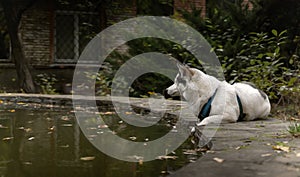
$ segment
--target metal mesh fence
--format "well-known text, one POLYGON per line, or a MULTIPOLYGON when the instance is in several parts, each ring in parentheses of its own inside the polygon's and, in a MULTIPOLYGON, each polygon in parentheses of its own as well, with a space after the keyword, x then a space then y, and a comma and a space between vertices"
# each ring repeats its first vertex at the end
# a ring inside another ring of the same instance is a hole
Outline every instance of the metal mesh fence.
POLYGON ((3 9, 0 4, 0 61, 9 61, 10 57, 10 40, 7 28, 6 21, 4 16, 3 9))
POLYGON ((55 17, 55 56, 56 62, 75 62, 79 58, 80 54, 83 50, 87 44, 94 36, 100 32, 100 22, 98 14, 94 13, 85 12, 67 11, 57 11, 55 17))

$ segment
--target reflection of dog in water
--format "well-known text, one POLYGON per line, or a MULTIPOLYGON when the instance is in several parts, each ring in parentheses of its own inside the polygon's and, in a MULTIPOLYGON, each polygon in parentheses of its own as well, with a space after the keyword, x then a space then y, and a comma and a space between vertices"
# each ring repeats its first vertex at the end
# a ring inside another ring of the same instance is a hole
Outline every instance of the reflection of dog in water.
POLYGON ((231 123, 244 120, 248 121, 260 118, 265 118, 270 112, 271 106, 267 95, 262 91, 256 88, 252 84, 246 83, 236 83, 232 85, 224 81, 220 81, 214 77, 206 74, 199 70, 181 64, 177 64, 179 71, 175 79, 174 84, 167 88, 165 92, 166 97, 178 96, 181 95, 187 102, 192 111, 200 119, 196 126, 202 126, 213 123, 231 123))

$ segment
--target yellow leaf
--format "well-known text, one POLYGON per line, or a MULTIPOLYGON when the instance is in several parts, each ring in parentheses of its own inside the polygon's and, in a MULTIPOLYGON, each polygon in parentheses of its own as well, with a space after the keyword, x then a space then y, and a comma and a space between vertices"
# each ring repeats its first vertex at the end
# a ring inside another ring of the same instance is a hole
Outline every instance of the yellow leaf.
POLYGON ((112 112, 106 112, 102 114, 106 115, 111 115, 115 113, 112 112))
POLYGON ((159 156, 156 158, 160 160, 169 159, 173 159, 174 160, 178 158, 177 156, 170 156, 167 155, 163 156, 159 156))
POLYGON ((143 165, 143 159, 139 159, 139 165, 143 165))
POLYGON ((276 145, 272 147, 274 148, 272 149, 286 152, 290 152, 290 148, 286 146, 278 145, 276 145))
POLYGON ((268 157, 273 155, 269 153, 267 154, 262 154, 261 157, 268 157))
POLYGON ((5 141, 8 141, 13 139, 15 137, 6 137, 1 140, 5 141))
POLYGON ((132 136, 128 138, 131 140, 134 141, 138 138, 137 137, 133 136, 132 136))
POLYGON ((81 157, 80 160, 85 161, 91 161, 95 159, 95 157, 93 156, 90 156, 86 157, 81 157))
POLYGON ((219 158, 215 157, 214 159, 213 157, 213 160, 219 163, 223 163, 224 161, 224 159, 219 158))
POLYGON ((13 109, 11 110, 9 110, 9 112, 14 113, 16 111, 13 109))
POLYGON ((29 140, 27 141, 31 141, 35 139, 35 137, 31 137, 27 139, 29 140))
POLYGON ((0 129, 7 129, 9 127, 4 126, 0 124, 0 129))

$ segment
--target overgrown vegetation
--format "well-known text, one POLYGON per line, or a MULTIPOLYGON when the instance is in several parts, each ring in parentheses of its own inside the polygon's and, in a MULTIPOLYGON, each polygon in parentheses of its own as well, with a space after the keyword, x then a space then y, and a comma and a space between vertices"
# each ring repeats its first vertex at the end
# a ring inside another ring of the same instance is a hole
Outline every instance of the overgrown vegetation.
POLYGON ((281 28, 281 26, 269 25, 267 12, 268 6, 273 6, 277 1, 262 2, 261 0, 251 1, 253 5, 251 9, 244 4, 242 0, 239 0, 236 4, 227 2, 217 6, 210 4, 208 8, 210 10, 208 18, 204 19, 195 18, 200 15, 201 11, 196 9, 191 13, 187 12, 183 12, 183 16, 186 22, 201 32, 210 43, 218 56, 223 66, 226 79, 232 83, 240 81, 250 81, 257 85, 258 87, 267 92, 270 98, 273 102, 285 99, 293 99, 291 98, 286 98, 290 90, 299 91, 299 64, 298 60, 299 52, 299 44, 294 39, 298 38, 298 34, 292 33, 287 29, 280 31, 276 30, 275 27, 281 28), (274 30, 269 28, 274 26, 274 30), (294 50, 290 50, 291 45, 294 50))
MULTIPOLYGON (((224 3, 216 3, 212 0, 208 5, 208 13, 206 18, 199 18, 202 10, 193 8, 193 12, 180 11, 181 15, 179 20, 183 20, 196 29, 204 36, 211 45, 219 58, 223 66, 226 79, 231 83, 242 81, 250 81, 266 92, 274 103, 283 102, 296 103, 299 98, 297 93, 299 93, 299 39, 297 31, 292 27, 286 26, 285 30, 278 20, 275 24, 270 24, 270 20, 275 18, 269 14, 272 7, 278 7, 281 2, 275 1, 264 1, 260 0, 252 1, 252 6, 246 5, 240 0, 235 3, 224 1, 224 3)), ((126 43, 130 48, 128 57, 123 55, 121 60, 112 58, 108 61, 112 66, 119 65, 132 56, 147 52, 155 51, 170 55, 177 59, 194 67, 201 68, 200 62, 180 45, 159 39, 145 38, 126 43)), ((148 75, 147 79, 138 79, 132 87, 133 96, 145 95, 147 92, 152 91, 161 93, 161 88, 166 88, 170 83, 170 79, 166 82, 160 82, 159 76, 148 75)), ((286 19, 284 15, 280 15, 280 19, 286 19)))
POLYGON ((57 94, 57 89, 56 91, 55 84, 56 84, 58 80, 57 80, 55 75, 54 74, 48 75, 50 74, 38 74, 36 77, 35 81, 37 85, 41 89, 41 93, 46 94, 57 94))
POLYGON ((300 124, 296 122, 297 123, 291 123, 291 124, 288 128, 288 132, 292 135, 296 137, 299 137, 300 135, 300 124))
MULTIPOLYGON (((277 0, 252 0, 250 5, 238 0, 234 3, 227 1, 218 2, 220 1, 210 0, 207 9, 207 18, 200 18, 201 9, 193 8, 192 12, 177 10, 181 14, 173 16, 188 24, 200 32, 207 40, 211 45, 219 58, 223 67, 226 80, 232 83, 243 81, 248 81, 253 83, 266 92, 275 106, 291 107, 291 109, 285 109, 279 113, 287 113, 286 110, 290 110, 288 113, 294 116, 299 116, 299 112, 295 111, 300 109, 299 103, 300 97, 300 63, 299 59, 300 53, 300 39, 299 28, 300 16, 298 15, 299 11, 293 9, 300 9, 300 2, 293 0, 289 0, 285 2, 277 0), (285 12, 292 7, 291 11, 285 12)), ((170 55, 179 60, 193 67, 202 68, 197 59, 192 55, 182 46, 171 42, 153 38, 144 38, 127 42, 129 49, 129 53, 120 55, 116 54, 112 55, 107 61, 111 70, 101 75, 98 80, 99 86, 102 85, 106 88, 97 90, 100 95, 109 94, 109 89, 110 81, 115 72, 127 59, 142 53, 155 51, 170 55)), ((132 96, 143 96, 153 92, 162 93, 162 89, 170 85, 171 81, 158 75, 149 74, 141 77, 133 84, 130 90, 132 96)))

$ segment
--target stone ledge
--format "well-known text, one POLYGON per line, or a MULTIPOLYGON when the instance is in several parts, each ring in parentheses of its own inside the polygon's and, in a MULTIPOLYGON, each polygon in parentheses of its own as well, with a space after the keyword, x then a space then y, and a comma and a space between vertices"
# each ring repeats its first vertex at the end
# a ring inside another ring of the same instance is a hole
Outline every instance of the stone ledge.
POLYGON ((300 139, 294 138, 287 132, 287 128, 290 123, 276 119, 263 120, 228 124, 224 124, 219 127, 217 132, 213 139, 213 148, 194 163, 189 164, 168 177, 218 177, 222 176, 243 177, 268 176, 279 177, 293 177, 300 176, 300 139), (289 148, 289 152, 274 149, 273 147, 279 144, 283 144, 289 148), (216 160, 216 158, 222 160, 222 162, 216 160))

